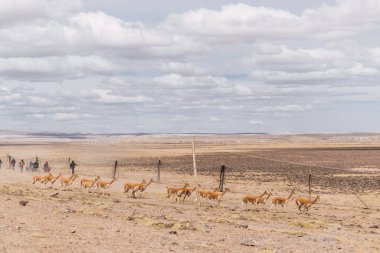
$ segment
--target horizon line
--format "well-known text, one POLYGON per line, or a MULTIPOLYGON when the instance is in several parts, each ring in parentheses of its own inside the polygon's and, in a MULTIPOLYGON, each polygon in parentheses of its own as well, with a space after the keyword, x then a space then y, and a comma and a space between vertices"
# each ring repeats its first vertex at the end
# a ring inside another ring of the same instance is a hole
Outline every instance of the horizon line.
POLYGON ((351 131, 345 132, 341 131, 333 132, 283 132, 279 133, 275 132, 272 133, 268 132, 112 132, 89 133, 79 132, 71 132, 49 131, 41 131, 35 132, 21 131, 1 130, 0 128, 0 134, 19 135, 25 135, 48 136, 74 136, 109 135, 113 136, 132 135, 194 135, 300 135, 333 134, 339 135, 348 134, 380 134, 380 132, 375 132, 357 131, 359 132, 351 131))

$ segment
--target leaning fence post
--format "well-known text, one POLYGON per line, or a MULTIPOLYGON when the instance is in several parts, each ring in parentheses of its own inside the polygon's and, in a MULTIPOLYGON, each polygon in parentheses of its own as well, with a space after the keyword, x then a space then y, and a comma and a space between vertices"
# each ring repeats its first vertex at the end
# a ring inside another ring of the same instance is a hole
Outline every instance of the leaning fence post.
POLYGON ((222 161, 222 163, 220 173, 220 180, 218 190, 219 192, 223 192, 224 181, 225 175, 225 169, 226 167, 222 161))
POLYGON ((116 178, 118 163, 118 161, 116 160, 114 165, 113 174, 113 178, 115 179, 116 178))

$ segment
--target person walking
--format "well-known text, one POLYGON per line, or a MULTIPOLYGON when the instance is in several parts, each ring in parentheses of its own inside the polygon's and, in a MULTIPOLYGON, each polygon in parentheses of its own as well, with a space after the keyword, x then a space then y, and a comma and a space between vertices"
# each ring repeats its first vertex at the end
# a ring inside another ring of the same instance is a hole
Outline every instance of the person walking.
POLYGON ((19 162, 19 165, 21 173, 23 173, 23 169, 25 165, 25 163, 23 159, 19 162))
POLYGON ((13 170, 14 170, 16 163, 16 161, 13 157, 10 164, 12 169, 13 170))
POLYGON ((48 163, 48 162, 47 160, 43 166, 43 169, 45 173, 46 173, 50 172, 50 168, 51 169, 48 163))
POLYGON ((29 166, 26 166, 26 170, 28 170, 26 171, 31 170, 33 173, 34 169, 34 163, 35 162, 31 161, 29 162, 29 166))
POLYGON ((70 165, 70 169, 72 170, 72 174, 74 174, 75 167, 78 166, 73 160, 70 165))
POLYGON ((38 157, 36 157, 36 161, 34 162, 34 166, 33 171, 39 171, 38 168, 39 170, 39 165, 40 163, 38 159, 38 157))

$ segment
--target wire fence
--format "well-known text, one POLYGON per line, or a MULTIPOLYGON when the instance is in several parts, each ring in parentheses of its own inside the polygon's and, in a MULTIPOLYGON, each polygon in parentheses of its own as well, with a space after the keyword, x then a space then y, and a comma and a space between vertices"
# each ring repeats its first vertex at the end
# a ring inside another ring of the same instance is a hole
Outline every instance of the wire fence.
MULTIPOLYGON (((306 154, 304 150, 271 151, 202 153, 197 155, 197 162, 198 172, 202 175, 212 176, 217 179, 220 174, 220 168, 222 164, 226 164, 226 180, 237 180, 268 182, 284 179, 291 184, 307 186, 309 174, 312 174, 312 186, 324 189, 328 189, 331 193, 349 193, 354 194, 361 203, 368 208, 366 204, 358 195, 366 192, 380 189, 380 178, 379 171, 366 171, 365 166, 369 164, 375 168, 380 168, 380 153, 378 149, 372 150, 355 150, 323 150, 317 151, 313 150, 306 154), (363 167, 364 171, 356 170, 351 170, 356 167, 363 167), (319 165, 322 163, 328 163, 333 166, 319 165)), ((157 170, 157 163, 160 161, 161 174, 164 175, 166 171, 181 173, 192 175, 193 171, 192 155, 174 156, 169 155, 162 157, 147 157, 125 158, 117 165, 120 169, 119 174, 125 172, 143 169, 153 171, 157 170)), ((68 158, 61 158, 58 163, 62 166, 68 168, 68 158)), ((7 168, 9 163, 9 158, 3 160, 2 168, 7 168)), ((113 166, 110 163, 110 170, 113 166)))
MULTIPOLYGON (((351 169, 358 167, 364 167, 369 164, 375 168, 380 168, 380 149, 342 149, 326 150, 322 149, 318 150, 278 150, 247 152, 230 152, 202 153, 197 155, 197 164, 198 172, 202 175, 212 176, 218 179, 220 172, 220 166, 224 163, 227 167, 226 172, 226 179, 234 179, 250 181, 259 178, 261 182, 272 181, 275 179, 283 179, 292 184, 308 185, 308 176, 312 173, 312 185, 335 192, 361 193, 373 190, 379 190, 380 186, 380 179, 379 170, 370 172, 351 169)), ((161 163, 160 167, 162 175, 167 171, 187 174, 192 175, 193 169, 192 156, 190 154, 181 156, 147 157, 140 157, 119 159, 120 174, 143 169, 153 171, 157 171, 157 164, 160 159, 161 163)), ((68 158, 61 158, 58 162, 52 161, 52 168, 66 168, 68 172, 68 158)), ((87 165, 79 161, 78 171, 87 165)), ((113 166, 113 162, 108 164, 111 172, 113 166)), ((95 170, 97 166, 91 164, 90 168, 95 170)), ((3 159, 3 168, 7 166, 3 159)), ((91 170, 86 172, 91 174, 91 170)))
MULTIPOLYGON (((366 171, 366 164, 372 164, 371 167, 380 168, 380 162, 377 158, 377 154, 380 156, 380 152, 375 155, 373 152, 369 157, 363 156, 359 159, 354 157, 358 154, 352 154, 355 150, 340 154, 323 151, 320 154, 314 153, 307 155, 301 152, 292 150, 287 153, 282 153, 277 151, 263 152, 259 155, 254 153, 245 153, 229 152, 197 154, 197 164, 198 172, 202 175, 212 176, 218 179, 220 172, 220 167, 223 163, 227 166, 226 175, 227 180, 230 178, 242 180, 253 180, 260 178, 261 182, 272 181, 276 178, 284 179, 292 184, 308 185, 309 175, 312 174, 312 185, 337 193, 339 192, 360 193, 380 189, 380 170, 366 171), (327 162, 332 166, 319 165, 327 162), (282 159, 287 157, 289 160, 282 159)), ((159 158, 161 161, 161 173, 165 173, 165 171, 173 171, 179 173, 192 174, 192 159, 190 155, 183 156, 170 156, 157 158, 155 157, 139 159, 132 161, 126 161, 121 164, 125 171, 143 169, 154 170, 157 164, 159 158)))

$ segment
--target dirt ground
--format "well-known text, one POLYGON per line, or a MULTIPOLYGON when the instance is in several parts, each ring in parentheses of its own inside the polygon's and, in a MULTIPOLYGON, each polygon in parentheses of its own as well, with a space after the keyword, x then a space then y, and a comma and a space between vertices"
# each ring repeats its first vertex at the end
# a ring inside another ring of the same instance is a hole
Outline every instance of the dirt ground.
POLYGON ((33 137, 0 138, 0 158, 4 162, 0 171, 0 252, 196 252, 380 252, 380 134, 332 135, 250 135, 196 136, 198 179, 202 189, 212 189, 218 186, 219 169, 222 162, 227 166, 225 186, 231 189, 232 193, 226 193, 219 206, 203 202, 200 207, 194 203, 194 194, 182 204, 166 196, 166 186, 180 187, 186 182, 194 185, 192 170, 191 137, 186 135, 168 136, 109 136, 68 139, 33 137), (32 185, 32 172, 20 173, 19 169, 9 170, 5 160, 8 153, 18 161, 23 158, 27 164, 38 156, 42 164, 48 160, 52 168, 52 174, 56 176, 60 172, 69 175, 68 158, 74 159, 78 166, 79 178, 100 176, 106 180, 111 180, 114 161, 119 160, 118 180, 102 195, 80 191, 78 179, 68 190, 60 190, 58 182, 44 191, 40 185, 32 185), (242 195, 247 194, 260 194, 265 190, 277 196, 287 196, 293 188, 297 192, 285 208, 275 207, 271 212, 269 201, 265 206, 251 207, 247 211, 242 204, 242 195), (134 199, 129 195, 121 196, 122 183, 156 179, 157 159, 161 160, 161 183, 152 183, 141 198, 134 199), (297 196, 308 196, 308 175, 312 174, 312 196, 320 195, 320 201, 313 205, 308 213, 300 213, 293 202, 297 196), (18 204, 22 199, 30 202, 25 206, 18 204))

